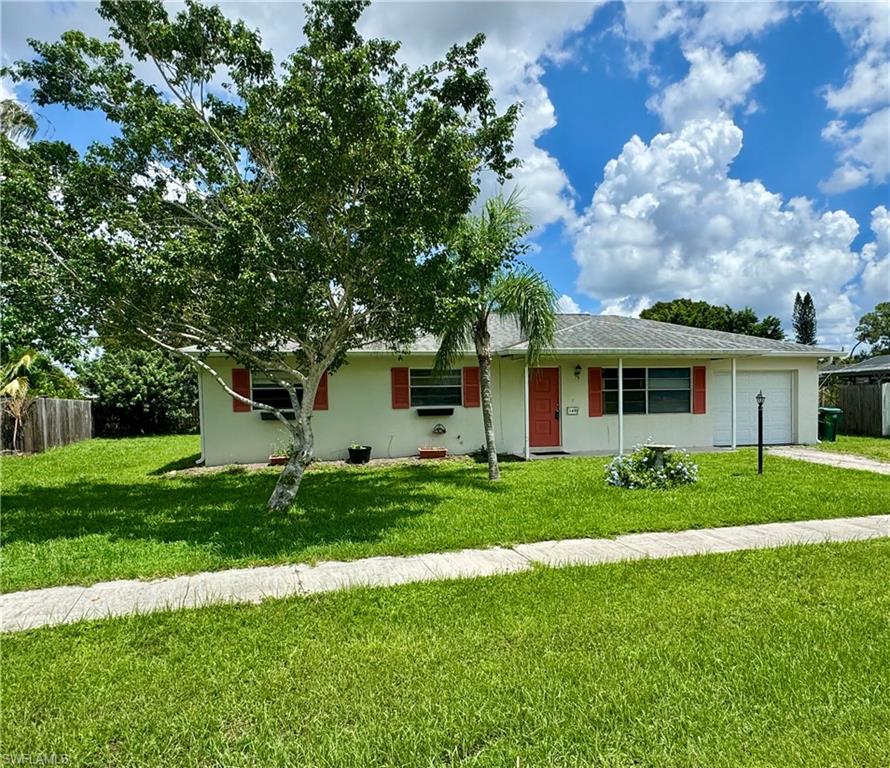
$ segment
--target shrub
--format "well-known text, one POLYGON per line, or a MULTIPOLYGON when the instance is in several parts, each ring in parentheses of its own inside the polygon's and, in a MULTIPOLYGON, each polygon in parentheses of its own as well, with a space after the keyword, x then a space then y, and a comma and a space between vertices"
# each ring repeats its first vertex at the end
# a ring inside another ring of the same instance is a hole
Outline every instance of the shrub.
POLYGON ((687 452, 682 450, 675 450, 663 455, 663 466, 656 466, 657 453, 648 443, 635 446, 634 451, 628 455, 615 457, 606 467, 606 480, 609 485, 633 489, 642 488, 665 489, 696 482, 698 478, 698 467, 687 452))
POLYGON ((115 349, 105 351, 100 357, 81 366, 79 381, 95 398, 93 413, 97 434, 109 436, 174 433, 194 430, 197 410, 197 382, 195 372, 186 362, 175 359, 160 351, 137 349, 115 349))

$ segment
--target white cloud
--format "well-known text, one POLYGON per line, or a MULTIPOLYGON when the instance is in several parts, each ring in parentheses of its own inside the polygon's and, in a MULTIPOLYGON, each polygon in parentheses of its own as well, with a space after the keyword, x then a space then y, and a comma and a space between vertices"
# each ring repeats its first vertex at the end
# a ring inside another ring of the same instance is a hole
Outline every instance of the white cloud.
POLYGON ((691 67, 686 77, 681 81, 670 85, 660 94, 651 98, 646 104, 651 110, 660 114, 666 126, 676 128, 693 119, 714 118, 727 113, 734 107, 743 106, 749 107, 748 94, 753 87, 764 78, 764 67, 753 53, 744 50, 728 58, 718 49, 696 48, 684 51, 684 55, 691 67))
POLYGON ((562 294, 557 301, 557 311, 561 313, 570 314, 577 314, 581 312, 580 306, 578 304, 572 297, 566 294, 562 294))
POLYGON ((722 45, 735 45, 746 39, 763 33, 770 27, 784 20, 789 14, 789 7, 786 3, 766 2, 639 2, 626 0, 624 6, 624 19, 623 32, 630 42, 642 47, 644 53, 631 57, 631 67, 638 68, 648 66, 650 53, 655 43, 676 36, 688 47, 714 47, 722 45))
POLYGON ((863 185, 869 182, 876 184, 884 183, 890 174, 890 106, 874 112, 861 121, 853 125, 837 120, 830 122, 822 132, 823 137, 839 146, 838 157, 840 164, 829 179, 820 183, 820 189, 827 194, 840 193, 863 185))
POLYGON ((862 311, 868 311, 877 303, 890 300, 890 211, 883 205, 875 208, 871 213, 871 227, 875 240, 863 246, 862 253, 865 262, 861 277, 862 311))
POLYGON ((839 146, 836 169, 830 177, 819 185, 826 194, 836 194, 868 184, 884 183, 890 173, 890 95, 890 6, 886 3, 844 3, 830 2, 821 6, 852 52, 859 57, 840 87, 829 86, 824 93, 827 106, 840 114, 860 113, 866 115, 856 122, 832 120, 823 132, 823 137, 839 146))
POLYGON ((858 231, 857 222, 844 211, 818 212, 807 198, 785 200, 758 181, 743 182, 730 176, 728 169, 742 147, 743 132, 728 119, 691 121, 677 132, 658 134, 648 144, 635 135, 605 168, 604 178, 574 232, 574 257, 580 268, 577 288, 612 311, 630 314, 653 302, 684 296, 737 307, 750 305, 760 314, 774 313, 787 322, 796 290, 812 292, 819 314, 821 337, 830 344, 847 338, 859 311, 851 287, 865 264, 862 255, 849 248, 858 231))
POLYGON ((857 62, 844 85, 838 88, 829 87, 824 98, 831 109, 841 113, 848 112, 865 111, 882 106, 890 102, 890 59, 883 59, 876 53, 870 53, 857 62))

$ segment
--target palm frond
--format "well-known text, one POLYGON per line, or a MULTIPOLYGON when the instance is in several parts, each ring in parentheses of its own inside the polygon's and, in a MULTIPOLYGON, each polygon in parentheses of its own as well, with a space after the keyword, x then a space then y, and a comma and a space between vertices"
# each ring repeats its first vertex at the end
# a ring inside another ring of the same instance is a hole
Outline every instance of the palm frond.
POLYGON ((37 123, 34 117, 26 107, 14 99, 1 99, 0 104, 0 131, 12 141, 18 143, 25 143, 31 140, 37 132, 37 123))
POLYGON ((468 313, 463 313, 455 316, 447 329, 441 336, 433 368, 434 372, 439 373, 449 370, 453 367, 455 361, 468 349, 472 348, 472 335, 474 323, 473 317, 468 313))
POLYGON ((528 344, 528 352, 527 357, 530 365, 534 365, 538 362, 543 351, 552 346, 556 328, 556 295, 549 283, 542 275, 529 267, 501 272, 496 278, 492 288, 492 310, 503 316, 511 317, 516 321, 528 344))

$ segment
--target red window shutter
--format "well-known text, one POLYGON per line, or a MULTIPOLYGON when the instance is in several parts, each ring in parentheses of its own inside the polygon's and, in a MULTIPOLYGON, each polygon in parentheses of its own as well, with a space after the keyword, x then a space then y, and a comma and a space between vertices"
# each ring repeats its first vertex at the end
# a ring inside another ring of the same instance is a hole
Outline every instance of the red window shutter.
MULTIPOLYGON (((250 397, 250 374, 248 369, 244 368, 232 368, 232 390, 243 397, 250 397)), ((252 407, 248 404, 234 398, 232 398, 233 412, 249 412, 252 407)))
POLYGON ((599 417, 603 416, 603 383, 602 368, 594 368, 588 368, 588 403, 589 417, 599 417))
POLYGON ((480 372, 478 367, 463 367, 463 407, 480 407, 481 400, 480 381, 480 372))
POLYGON ((392 409, 406 409, 410 407, 409 369, 406 367, 392 367, 391 374, 392 409))
POLYGON ((706 413, 706 366, 693 366, 692 387, 692 414, 702 414, 706 413))
POLYGON ((314 411, 324 410, 328 410, 329 406, 328 395, 328 374, 326 370, 319 382, 314 401, 313 408, 314 411))

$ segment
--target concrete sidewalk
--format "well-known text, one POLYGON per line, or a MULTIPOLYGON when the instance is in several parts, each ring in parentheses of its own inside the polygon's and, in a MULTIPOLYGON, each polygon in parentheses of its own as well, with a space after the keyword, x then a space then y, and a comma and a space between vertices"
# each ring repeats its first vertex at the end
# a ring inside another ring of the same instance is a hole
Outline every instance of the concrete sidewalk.
POLYGON ((890 463, 851 454, 826 452, 816 449, 799 446, 768 447, 767 452, 772 455, 842 468, 866 471, 882 474, 890 475, 890 463))
POLYGON ((297 564, 216 571, 153 581, 123 580, 101 583, 89 587, 67 586, 18 592, 0 595, 0 631, 9 632, 92 619, 198 607, 215 603, 258 603, 267 598, 310 595, 361 586, 388 586, 415 582, 482 577, 530 570, 535 564, 551 566, 588 565, 649 558, 665 558, 814 543, 850 541, 890 537, 890 515, 871 516, 667 532, 630 534, 611 539, 577 539, 521 544, 511 548, 472 549, 401 557, 376 557, 348 562, 323 562, 314 566, 297 564))

